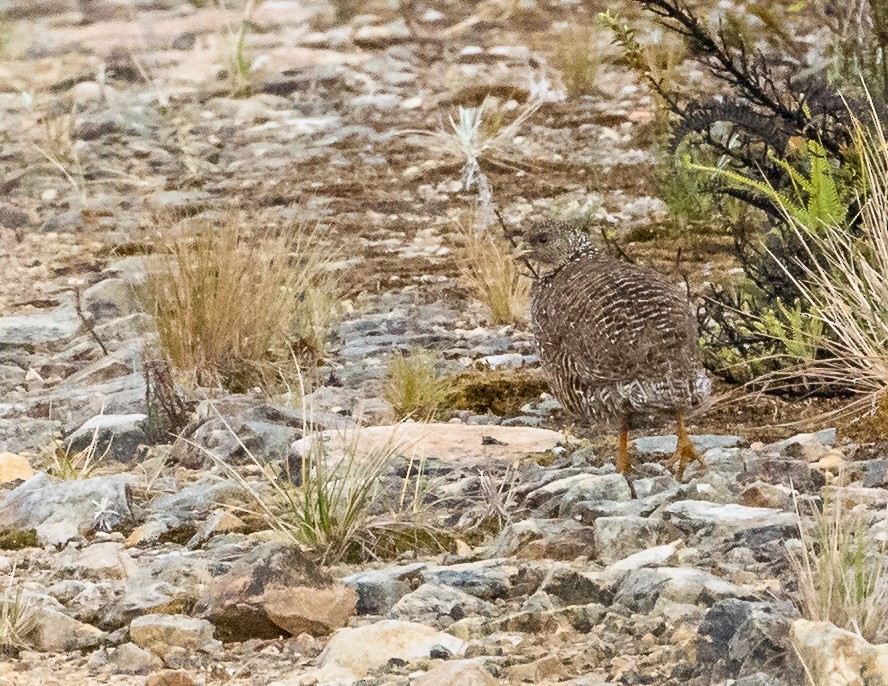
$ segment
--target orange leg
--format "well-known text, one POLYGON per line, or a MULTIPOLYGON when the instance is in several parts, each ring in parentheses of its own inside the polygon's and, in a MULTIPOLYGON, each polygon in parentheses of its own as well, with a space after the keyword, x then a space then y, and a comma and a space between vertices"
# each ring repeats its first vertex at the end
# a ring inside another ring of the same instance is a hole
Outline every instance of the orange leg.
POLYGON ((677 414, 677 446, 675 451, 669 461, 667 466, 671 468, 677 464, 676 473, 677 480, 682 480, 686 468, 692 461, 697 461, 705 468, 705 463, 688 436, 684 420, 683 414, 680 410, 677 414))
POLYGON ((621 423, 618 454, 616 464, 617 471, 625 476, 631 473, 632 469, 631 461, 628 449, 628 419, 624 417, 621 423))

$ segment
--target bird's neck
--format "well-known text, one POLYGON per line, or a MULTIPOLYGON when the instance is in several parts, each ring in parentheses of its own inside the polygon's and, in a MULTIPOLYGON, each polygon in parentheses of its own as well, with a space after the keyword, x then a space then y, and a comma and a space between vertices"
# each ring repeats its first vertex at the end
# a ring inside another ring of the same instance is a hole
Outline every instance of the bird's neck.
POLYGON ((564 264, 581 259, 597 256, 599 252, 589 236, 584 232, 575 231, 571 233, 568 238, 570 248, 570 252, 564 264))

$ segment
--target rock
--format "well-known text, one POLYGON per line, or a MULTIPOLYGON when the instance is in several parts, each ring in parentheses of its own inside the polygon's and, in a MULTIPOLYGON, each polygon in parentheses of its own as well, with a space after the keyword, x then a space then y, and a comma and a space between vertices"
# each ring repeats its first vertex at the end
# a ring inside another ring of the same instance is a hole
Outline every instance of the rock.
POLYGON ((161 670, 150 675, 145 683, 145 686, 198 686, 193 678, 185 670, 161 670))
POLYGON ((51 607, 41 606, 35 612, 31 621, 32 627, 27 633, 25 638, 34 649, 45 652, 63 652, 93 648, 99 645, 106 637, 106 633, 91 625, 79 621, 51 607))
POLYGON ((613 602, 614 591, 610 582, 601 575, 593 573, 582 573, 567 567, 560 567, 553 570, 539 589, 550 596, 559 599, 565 605, 584 605, 595 603, 609 605, 613 602))
POLYGON ((161 658, 165 657, 175 648, 181 648, 190 652, 210 652, 220 649, 222 644, 214 638, 214 626, 208 621, 181 615, 149 614, 135 619, 130 623, 129 630, 130 640, 138 646, 147 650, 161 658))
POLYGON ((381 615, 387 613, 401 597, 410 592, 412 587, 409 579, 418 578, 418 572, 425 567, 425 563, 415 563, 398 567, 375 570, 365 570, 341 579, 343 583, 354 589, 358 595, 356 610, 358 615, 381 615))
POLYGON ((40 541, 49 544, 59 544, 95 529, 100 523, 113 529, 133 519, 126 476, 99 476, 81 480, 52 482, 46 474, 40 473, 4 495, 0 503, 0 529, 35 530, 40 541))
POLYGON ((888 459, 877 459, 866 462, 864 466, 863 486, 870 488, 888 488, 888 459))
POLYGON ((360 27, 355 33, 353 39, 356 45, 363 48, 383 48, 392 45, 405 42, 411 40, 411 33, 404 19, 399 19, 384 25, 370 25, 360 27))
POLYGON ((99 282, 88 288, 81 294, 81 307, 92 315, 95 322, 111 320, 134 313, 136 309, 136 304, 132 286, 122 279, 118 278, 110 278, 99 282))
POLYGON ((147 443, 145 432, 147 421, 147 414, 100 414, 89 419, 65 439, 70 451, 80 451, 86 449, 95 438, 95 451, 97 456, 104 456, 108 459, 126 463, 132 461, 137 455, 138 446, 147 443))
POLYGON ((793 644, 808 672, 812 686, 888 686, 888 644, 872 645, 857 634, 839 628, 828 622, 815 622, 797 618, 790 627, 793 644))
POLYGON ((783 526, 795 524, 796 518, 794 514, 771 508, 750 507, 734 504, 721 504, 700 500, 686 500, 673 503, 663 509, 663 517, 683 531, 692 533, 704 527, 711 526, 723 533, 730 532, 743 528, 752 528, 770 526, 783 526))
POLYGON ((614 602, 624 606, 635 612, 650 612, 659 598, 664 598, 678 603, 693 604, 700 603, 710 605, 725 598, 748 597, 750 592, 730 582, 698 569, 679 567, 661 567, 657 568, 641 568, 630 572, 619 586, 614 602))
POLYGON ((784 679, 793 684, 801 684, 806 682, 790 643, 790 624, 799 615, 792 603, 748 601, 729 598, 716 603, 710 608, 698 629, 696 645, 698 672, 707 676, 712 684, 728 679, 736 679, 759 672, 784 679))
MULTIPOLYGON (((416 459, 433 457, 446 462, 475 463, 498 459, 513 460, 516 454, 545 453, 556 447, 565 437, 559 432, 532 427, 507 427, 491 425, 487 426, 442 423, 405 423, 392 426, 373 426, 360 428, 357 438, 357 455, 368 455, 387 446, 403 446, 403 451, 413 454, 416 459)), ((311 440, 324 440, 327 455, 334 462, 342 458, 343 448, 355 441, 351 431, 325 431, 319 434, 301 439, 293 444, 293 451, 304 457, 311 440)))
POLYGON ((825 453, 828 447, 835 445, 836 439, 836 428, 829 428, 813 433, 802 433, 766 446, 767 451, 774 451, 782 453, 789 457, 798 457, 808 462, 814 462, 820 459, 825 453))
POLYGON ((59 435, 61 423, 56 419, 34 419, 26 417, 16 417, 14 418, 0 418, 0 451, 16 453, 25 453, 31 455, 39 454, 43 450, 59 435))
POLYGON ((594 532, 592 527, 585 526, 571 519, 525 519, 508 524, 493 543, 488 548, 486 556, 493 557, 513 557, 538 560, 546 559, 561 560, 572 560, 582 555, 590 555, 594 550, 594 532))
POLYGON ((605 575, 627 572, 645 567, 656 567, 667 566, 676 559, 679 547, 679 543, 672 543, 646 549, 623 558, 609 565, 605 570, 605 575))
POLYGON ((82 550, 74 550, 66 551, 59 560, 60 567, 67 572, 72 572, 82 578, 93 579, 124 579, 134 574, 137 570, 135 563, 127 552, 123 550, 123 544, 115 542, 104 542, 91 545, 82 550))
POLYGON ((235 561, 226 572, 213 578, 203 591, 195 609, 197 614, 213 622, 221 639, 225 641, 241 641, 253 638, 275 638, 287 632, 323 635, 342 625, 355 610, 358 595, 353 589, 332 583, 294 544, 271 542, 259 545, 235 561))
POLYGON ((596 557, 605 563, 613 563, 637 552, 656 546, 668 543, 681 537, 680 533, 674 526, 663 520, 634 516, 619 516, 617 517, 601 517, 596 519, 594 524, 596 557))
POLYGON ((0 452, 0 483, 6 483, 19 480, 25 481, 34 475, 34 471, 26 457, 10 452, 0 452))
POLYGON ((759 481, 774 485, 781 485, 787 488, 792 488, 801 493, 818 494, 825 483, 825 476, 812 465, 798 460, 774 459, 749 460, 748 468, 738 476, 737 481, 741 484, 753 483, 759 481))
POLYGON ((69 299, 62 305, 48 312, 32 313, 21 315, 11 315, 0 317, 0 349, 4 346, 29 346, 64 341, 71 339, 77 334, 81 326, 81 321, 77 314, 73 303, 73 299, 69 299))
MULTIPOLYGON (((663 436, 653 436, 639 437, 631 442, 639 453, 648 454, 671 454, 675 452, 677 445, 677 435, 667 435, 663 436)), ((698 451, 702 453, 713 448, 732 448, 742 443, 744 439, 740 436, 728 435, 690 435, 691 439, 698 451)))
POLYGON ((157 656, 133 643, 129 642, 121 645, 115 649, 111 655, 111 661, 116 667, 116 672, 128 674, 145 674, 163 668, 163 663, 157 656))
POLYGON ((477 660, 452 660, 434 665, 429 671, 415 679, 411 684, 415 686, 494 686, 498 683, 482 665, 477 660))
POLYGON ((414 591, 403 596, 388 613, 389 618, 415 621, 426 624, 437 624, 441 619, 450 620, 458 620, 468 616, 490 616, 493 612, 493 605, 472 595, 451 587, 427 583, 422 585, 414 591))
POLYGON ((489 600, 506 597, 511 587, 511 575, 518 573, 518 568, 510 565, 508 560, 497 559, 437 567, 427 567, 420 572, 423 581, 456 588, 482 599, 489 600))
POLYGON ((271 686, 293 686, 307 682, 306 678, 315 679, 316 683, 328 684, 351 683, 365 676, 372 670, 382 666, 394 659, 410 662, 428 659, 432 650, 440 645, 459 658, 468 647, 464 641, 421 624, 396 620, 384 620, 376 623, 359 627, 341 629, 334 635, 319 658, 320 670, 307 674, 301 669, 291 678, 276 682, 271 686))
POLYGON ((356 613, 357 593, 349 586, 334 584, 324 588, 307 587, 267 588, 262 597, 262 604, 270 620, 279 627, 294 636, 302 634, 325 635, 346 625, 350 617, 356 613))
POLYGON ((608 474, 606 475, 587 475, 587 478, 578 481, 571 486, 560 500, 559 511, 560 516, 570 516, 575 512, 575 503, 618 502, 627 502, 632 499, 631 492, 625 478, 619 474, 608 474))
POLYGON ((553 655, 549 655, 533 661, 510 666, 505 671, 510 680, 533 684, 550 683, 561 676, 565 672, 563 662, 553 655))

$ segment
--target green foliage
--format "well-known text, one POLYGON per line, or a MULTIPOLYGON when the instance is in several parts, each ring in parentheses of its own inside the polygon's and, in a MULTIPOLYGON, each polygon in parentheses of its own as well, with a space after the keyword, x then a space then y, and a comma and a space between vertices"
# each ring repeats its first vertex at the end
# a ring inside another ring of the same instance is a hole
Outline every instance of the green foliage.
POLYGON ((802 168, 797 168, 789 159, 775 159, 776 163, 785 171, 792 184, 792 193, 776 189, 773 184, 748 177, 728 169, 694 163, 686 155, 685 166, 690 170, 714 174, 737 186, 749 188, 780 206, 791 218, 816 232, 826 224, 845 223, 850 210, 849 191, 839 186, 834 169, 822 145, 816 141, 808 140, 801 147, 803 151, 800 161, 802 168))
POLYGON ((578 97, 590 94, 594 91, 599 68, 601 62, 596 43, 596 33, 591 27, 585 26, 569 27, 552 38, 556 41, 555 52, 555 63, 561 74, 567 92, 570 97, 578 97))

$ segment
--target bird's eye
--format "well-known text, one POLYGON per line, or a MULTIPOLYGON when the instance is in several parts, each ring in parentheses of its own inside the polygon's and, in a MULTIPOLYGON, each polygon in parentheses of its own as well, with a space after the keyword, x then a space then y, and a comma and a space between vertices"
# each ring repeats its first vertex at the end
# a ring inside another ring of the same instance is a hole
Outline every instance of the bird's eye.
POLYGON ((541 244, 544 244, 548 242, 548 236, 544 235, 537 237, 537 242, 541 244))

